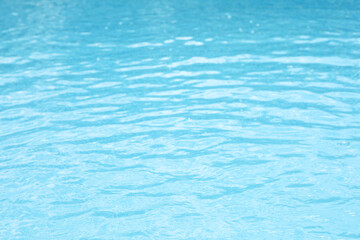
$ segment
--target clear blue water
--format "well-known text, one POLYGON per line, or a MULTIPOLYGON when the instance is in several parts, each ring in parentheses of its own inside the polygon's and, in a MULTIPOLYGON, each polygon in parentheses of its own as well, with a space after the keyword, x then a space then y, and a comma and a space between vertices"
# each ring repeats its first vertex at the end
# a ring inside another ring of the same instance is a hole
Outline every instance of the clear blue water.
POLYGON ((357 1, 275 1, 271 4, 264 1, 86 1, 78 0, 40 1, 0 0, 0 239, 355 239, 360 237, 360 6, 357 1))

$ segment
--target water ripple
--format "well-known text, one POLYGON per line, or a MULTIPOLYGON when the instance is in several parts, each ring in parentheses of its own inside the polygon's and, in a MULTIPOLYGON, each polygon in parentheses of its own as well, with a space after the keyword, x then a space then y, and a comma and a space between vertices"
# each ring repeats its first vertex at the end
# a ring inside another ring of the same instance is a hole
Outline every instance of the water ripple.
POLYGON ((308 2, 281 2, 274 4, 263 1, 211 1, 127 2, 106 1, 90 2, 60 0, 55 3, 48 1, 0 1, 0 192, 0 238, 13 239, 279 239, 359 239, 360 163, 360 57, 359 8, 354 1, 308 2))

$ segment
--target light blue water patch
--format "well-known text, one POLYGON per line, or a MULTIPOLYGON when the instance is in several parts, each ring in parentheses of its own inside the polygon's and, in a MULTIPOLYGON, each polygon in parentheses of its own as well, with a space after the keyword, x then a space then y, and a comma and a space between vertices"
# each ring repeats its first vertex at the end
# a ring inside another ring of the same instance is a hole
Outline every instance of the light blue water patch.
POLYGON ((200 1, 156 1, 1 0, 0 8, 0 239, 360 239, 360 6, 358 1, 200 1))

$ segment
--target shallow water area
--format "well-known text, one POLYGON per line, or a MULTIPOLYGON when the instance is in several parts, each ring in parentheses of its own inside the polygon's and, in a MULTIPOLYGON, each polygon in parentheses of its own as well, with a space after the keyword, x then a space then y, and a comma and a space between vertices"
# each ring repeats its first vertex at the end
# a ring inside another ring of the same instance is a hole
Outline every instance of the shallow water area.
POLYGON ((36 1, 2 0, 0 7, 0 239, 360 239, 360 5, 355 1, 280 1, 271 4, 264 1, 177 1, 124 1, 42 0, 36 1))

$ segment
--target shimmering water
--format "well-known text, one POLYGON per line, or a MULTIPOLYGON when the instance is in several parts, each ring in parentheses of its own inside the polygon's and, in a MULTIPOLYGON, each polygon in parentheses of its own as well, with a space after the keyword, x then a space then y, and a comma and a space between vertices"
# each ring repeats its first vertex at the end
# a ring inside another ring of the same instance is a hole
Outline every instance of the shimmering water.
POLYGON ((0 0, 0 239, 345 239, 360 238, 360 3, 355 1, 276 1, 272 4, 261 1, 160 1, 156 1, 0 0))

